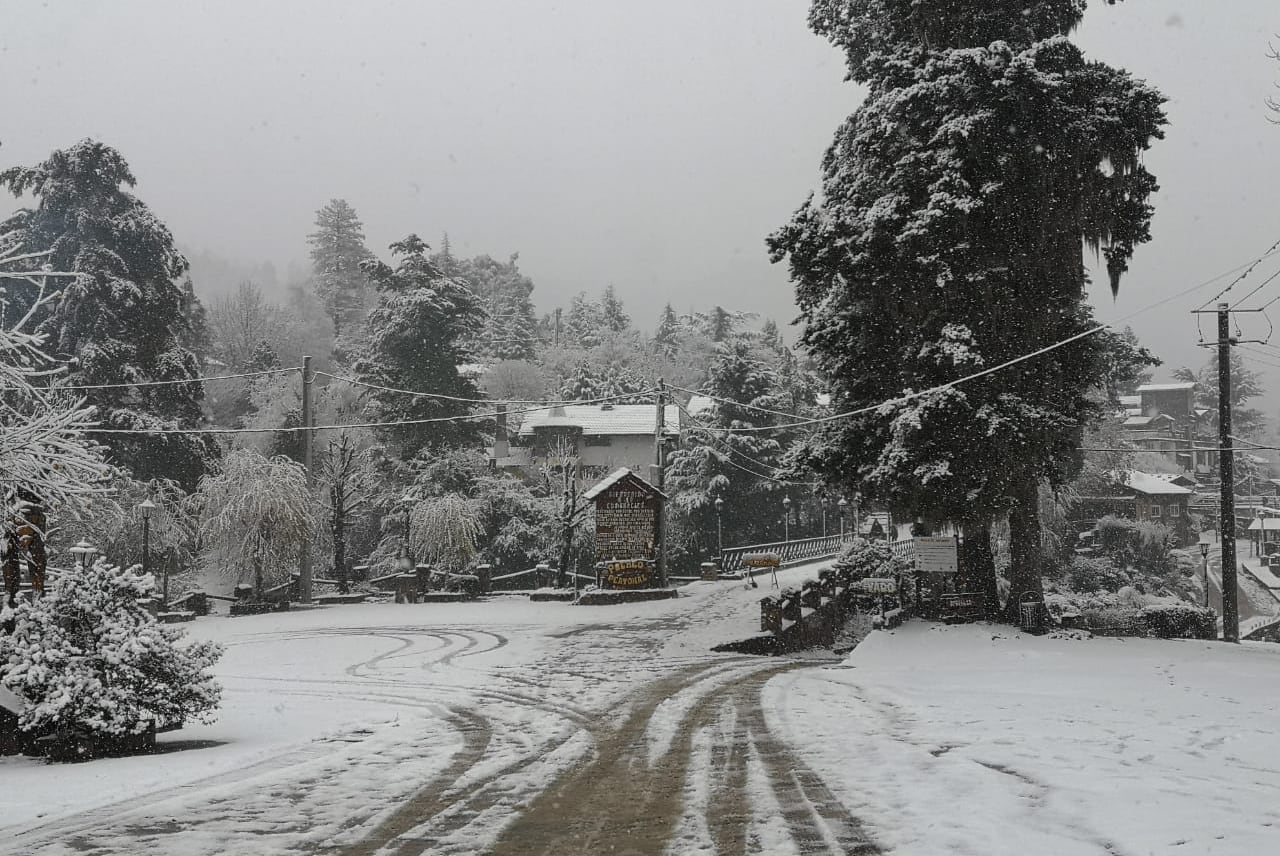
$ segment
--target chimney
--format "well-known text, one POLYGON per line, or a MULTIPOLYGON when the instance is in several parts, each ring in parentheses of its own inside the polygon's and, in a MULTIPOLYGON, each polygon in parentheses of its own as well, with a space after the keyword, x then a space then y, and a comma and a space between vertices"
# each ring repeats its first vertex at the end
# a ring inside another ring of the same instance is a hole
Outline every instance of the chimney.
POLYGON ((507 431, 507 405, 504 401, 496 405, 496 424, 493 455, 495 462, 509 456, 509 443, 507 431))

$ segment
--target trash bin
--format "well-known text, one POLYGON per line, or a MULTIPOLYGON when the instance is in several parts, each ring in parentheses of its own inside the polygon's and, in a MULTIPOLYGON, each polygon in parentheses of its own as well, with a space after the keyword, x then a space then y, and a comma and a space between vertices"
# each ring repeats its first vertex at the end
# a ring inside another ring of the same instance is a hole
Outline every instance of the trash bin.
POLYGON ((1036 592, 1028 591, 1019 596, 1018 602, 1020 627, 1025 633, 1038 634, 1045 632, 1047 625, 1047 612, 1042 595, 1036 592))

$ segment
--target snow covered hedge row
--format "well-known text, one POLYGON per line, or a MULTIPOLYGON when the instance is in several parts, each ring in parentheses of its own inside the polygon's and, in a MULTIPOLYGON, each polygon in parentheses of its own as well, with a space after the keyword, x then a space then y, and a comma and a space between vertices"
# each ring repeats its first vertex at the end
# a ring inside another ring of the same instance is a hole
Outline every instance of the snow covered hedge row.
POLYGON ((1048 594, 1044 600, 1050 613, 1057 620, 1073 616, 1082 617, 1089 627, 1120 635, 1146 636, 1160 638, 1179 638, 1212 639, 1216 634, 1216 615, 1213 610, 1183 602, 1169 601, 1156 602, 1130 588, 1126 588, 1117 593, 1099 592, 1088 594, 1048 594))
POLYGON ((220 699, 221 688, 209 672, 223 651, 215 642, 188 642, 182 629, 159 624, 145 607, 155 590, 154 578, 98 560, 90 570, 62 575, 47 596, 3 611, 3 620, 13 624, 12 633, 0 634, 0 684, 28 701, 18 723, 24 731, 44 733, 78 729, 100 737, 121 737, 191 720, 208 722, 220 699))

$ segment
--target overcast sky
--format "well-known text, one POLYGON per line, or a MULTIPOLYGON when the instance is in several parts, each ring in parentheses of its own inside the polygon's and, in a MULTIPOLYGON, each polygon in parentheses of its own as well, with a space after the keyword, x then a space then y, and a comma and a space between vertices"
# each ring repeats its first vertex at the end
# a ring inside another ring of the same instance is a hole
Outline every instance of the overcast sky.
MULTIPOLYGON (((542 311, 613 282, 639 325, 650 328, 665 300, 682 309, 719 303, 790 321, 796 312, 784 268, 769 265, 763 243, 818 183, 820 158, 839 121, 858 106, 860 91, 844 82, 841 56, 806 28, 806 0, 487 0, 410 0, 406 2, 271 2, 143 0, 96 2, 0 0, 0 164, 31 163, 88 135, 120 148, 141 180, 137 192, 167 221, 183 245, 250 263, 302 261, 314 211, 331 197, 345 197, 362 215, 374 250, 412 231, 434 244, 446 230, 458 253, 503 256, 518 251, 542 311)), ((1114 305, 1104 283, 1094 290, 1100 317, 1111 321, 1259 255, 1280 236, 1280 127, 1268 124, 1264 104, 1280 74, 1265 52, 1280 24, 1277 0, 1131 0, 1115 8, 1095 0, 1077 40, 1093 57, 1126 67, 1168 93, 1171 127, 1147 160, 1161 181, 1152 243, 1141 249, 1114 305)), ((1189 309, 1213 295, 1212 288, 1130 321, 1141 338, 1172 365, 1202 361, 1189 309)))

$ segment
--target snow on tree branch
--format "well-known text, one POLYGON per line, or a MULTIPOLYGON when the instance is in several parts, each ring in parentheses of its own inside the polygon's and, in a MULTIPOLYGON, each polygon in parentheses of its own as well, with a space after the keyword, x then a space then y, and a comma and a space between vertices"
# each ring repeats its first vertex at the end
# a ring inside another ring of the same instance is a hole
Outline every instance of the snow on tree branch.
POLYGON ((0 499, 3 503, 3 526, 6 530, 20 521, 22 502, 35 500, 52 509, 62 508, 78 515, 95 498, 107 494, 113 469, 103 460, 101 448, 87 438, 84 431, 96 424, 94 410, 83 398, 71 398, 44 385, 48 378, 64 370, 42 350, 44 337, 27 329, 40 308, 58 297, 56 293, 46 293, 47 278, 71 275, 33 268, 46 253, 23 253, 21 246, 0 236, 0 282, 17 279, 37 286, 37 297, 15 322, 8 324, 5 311, 9 306, 5 290, 0 286, 0 388, 6 393, 0 397, 0 499))

